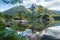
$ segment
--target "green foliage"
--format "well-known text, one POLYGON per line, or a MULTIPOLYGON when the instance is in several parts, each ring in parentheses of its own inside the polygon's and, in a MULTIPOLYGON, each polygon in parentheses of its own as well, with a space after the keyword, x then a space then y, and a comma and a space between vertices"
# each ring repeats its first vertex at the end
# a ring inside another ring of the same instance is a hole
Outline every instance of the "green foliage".
POLYGON ((0 31, 1 31, 5 30, 6 26, 4 22, 2 21, 0 21, 0 31))
POLYGON ((21 17, 23 17, 23 13, 21 12, 19 12, 18 16, 21 17))
POLYGON ((15 25, 11 28, 14 30, 18 30, 18 26, 16 25, 15 25))
POLYGON ((11 21, 11 19, 14 17, 11 15, 4 15, 5 20, 6 22, 11 21))
POLYGON ((19 36, 17 35, 15 31, 9 30, 3 30, 5 31, 1 31, 0 34, 0 40, 19 40, 19 36))
POLYGON ((9 35, 5 37, 5 40, 19 40, 19 36, 17 34, 11 33, 13 34, 9 34, 9 35))
POLYGON ((25 19, 26 18, 24 14, 21 12, 19 12, 18 17, 20 17, 20 19, 25 19))
POLYGON ((23 36, 22 40, 26 40, 25 36, 24 38, 23 36))
POLYGON ((1 12, 0 14, 0 18, 3 18, 3 14, 1 12))
POLYGON ((0 38, 0 40, 3 40, 3 38, 0 38))
POLYGON ((6 30, 6 26, 4 22, 2 21, 0 21, 0 40, 19 40, 19 36, 16 34, 15 33, 15 32, 10 30, 6 30))
POLYGON ((25 29, 24 25, 23 25, 19 23, 19 24, 12 26, 12 29, 17 31, 21 31, 25 30, 25 29))
POLYGON ((36 9, 37 13, 42 13, 44 10, 42 6, 38 6, 37 11, 36 9))
POLYGON ((24 31, 26 29, 23 27, 19 27, 19 31, 24 31))
POLYGON ((16 26, 12 27, 13 30, 20 31, 24 31, 25 29, 26 28, 19 26, 21 27, 16 26))

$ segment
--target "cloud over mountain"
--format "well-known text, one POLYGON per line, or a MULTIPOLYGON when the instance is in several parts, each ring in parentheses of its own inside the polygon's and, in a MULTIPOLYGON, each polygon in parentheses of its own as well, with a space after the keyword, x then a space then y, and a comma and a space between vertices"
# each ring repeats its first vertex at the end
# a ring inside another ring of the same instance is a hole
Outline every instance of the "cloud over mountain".
MULTIPOLYGON (((23 4, 22 2, 23 6, 27 7, 31 7, 31 6, 33 3, 39 5, 41 5, 51 10, 59 10, 60 12, 60 0, 23 0, 23 4)), ((5 3, 1 0, 0 1, 0 11, 4 11, 9 9, 15 6, 17 6, 17 4, 11 5, 13 4, 7 4, 5 3)), ((7 2, 9 1, 7 0, 6 0, 7 2)))
POLYGON ((24 0, 23 3, 23 5, 27 6, 28 6, 28 3, 30 5, 29 8, 31 5, 33 3, 39 5, 41 5, 48 8, 48 9, 55 10, 60 10, 60 0, 24 0), (25 4, 26 4, 27 5, 25 5, 25 4))

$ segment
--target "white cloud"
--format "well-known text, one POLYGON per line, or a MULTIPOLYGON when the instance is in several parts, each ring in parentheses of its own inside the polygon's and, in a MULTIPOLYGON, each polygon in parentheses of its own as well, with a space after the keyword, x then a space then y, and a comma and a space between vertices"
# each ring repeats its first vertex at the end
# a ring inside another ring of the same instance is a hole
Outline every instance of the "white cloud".
MULTIPOLYGON (((51 10, 60 10, 60 0, 54 0, 50 1, 38 0, 24 0, 23 3, 23 5, 27 7, 31 7, 31 6, 33 3, 39 5, 41 5, 51 10)), ((15 5, 9 5, 8 3, 8 6, 4 6, 3 3, 2 4, 0 0, 0 11, 3 11, 7 9, 7 10, 11 8, 13 8, 11 7, 15 5)), ((19 3, 19 5, 20 5, 20 4, 19 3)))
POLYGON ((31 7, 32 4, 34 3, 34 4, 38 1, 34 0, 24 0, 23 3, 23 5, 27 7, 31 7))
POLYGON ((53 6, 47 9, 54 10, 59 10, 60 12, 60 6, 59 6, 55 5, 57 6, 53 6))
POLYGON ((36 3, 36 0, 24 0, 25 2, 32 3, 36 3))
POLYGON ((43 3, 45 4, 45 7, 49 8, 47 9, 56 10, 60 10, 60 0, 54 0, 52 1, 43 3))
MULTIPOLYGON (((48 8, 48 9, 50 9, 50 10, 60 10, 60 0, 52 0, 52 1, 48 1, 47 2, 43 0, 24 0, 24 3, 23 4, 26 6, 27 5, 28 6, 27 4, 33 4, 34 3, 38 5, 41 5, 48 8), (26 5, 25 5, 26 4, 26 5)), ((31 6, 31 5, 30 6, 31 6)))

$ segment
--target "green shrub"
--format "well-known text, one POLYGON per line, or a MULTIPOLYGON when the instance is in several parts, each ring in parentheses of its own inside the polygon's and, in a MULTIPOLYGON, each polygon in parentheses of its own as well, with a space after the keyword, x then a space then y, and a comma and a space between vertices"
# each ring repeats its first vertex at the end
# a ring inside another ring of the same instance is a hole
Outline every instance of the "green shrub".
POLYGON ((6 39, 4 40, 19 40, 19 36, 13 33, 11 34, 10 34, 4 38, 6 39))
POLYGON ((19 31, 23 31, 25 28, 22 26, 15 25, 11 28, 14 30, 19 31))
POLYGON ((11 28, 14 30, 18 30, 18 26, 16 25, 15 25, 11 28))
POLYGON ((2 21, 0 21, 0 31, 1 31, 5 30, 6 26, 4 22, 2 21))

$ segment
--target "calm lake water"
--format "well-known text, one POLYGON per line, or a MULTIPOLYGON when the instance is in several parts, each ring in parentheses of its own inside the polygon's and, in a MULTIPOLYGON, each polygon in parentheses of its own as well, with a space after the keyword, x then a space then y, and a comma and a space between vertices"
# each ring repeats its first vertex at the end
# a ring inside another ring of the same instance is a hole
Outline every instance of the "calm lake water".
POLYGON ((53 40, 54 39, 55 40, 55 38, 57 38, 56 40, 59 39, 60 40, 60 21, 51 26, 52 26, 47 28, 47 30, 44 30, 42 31, 42 35, 46 35, 46 36, 42 36, 46 38, 44 40, 47 39, 47 40, 53 40), (55 37, 55 38, 52 37, 55 37), (48 37, 47 37, 48 36, 48 37))
POLYGON ((60 23, 57 23, 52 26, 60 26, 60 23))

